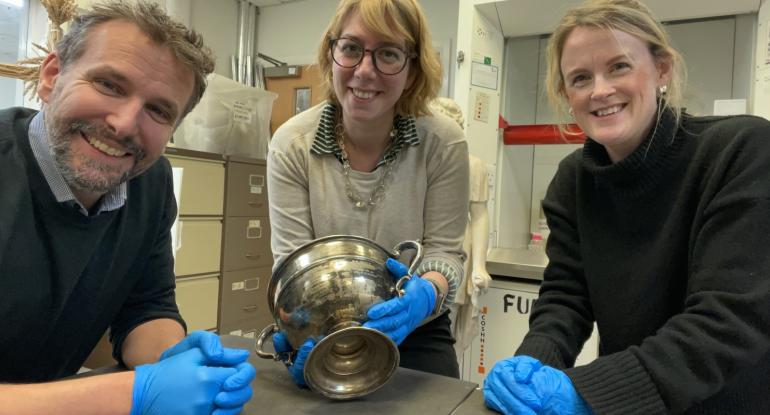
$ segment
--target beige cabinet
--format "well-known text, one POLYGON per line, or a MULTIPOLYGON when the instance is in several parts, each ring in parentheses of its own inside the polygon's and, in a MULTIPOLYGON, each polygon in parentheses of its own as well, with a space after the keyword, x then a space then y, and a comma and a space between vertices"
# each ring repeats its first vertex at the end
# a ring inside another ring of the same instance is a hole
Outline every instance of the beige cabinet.
POLYGON ((206 219, 186 218, 179 221, 178 225, 180 230, 181 240, 179 248, 176 254, 175 269, 176 276, 195 275, 205 273, 220 273, 222 224, 221 219, 206 219))
MULTIPOLYGON (((172 166, 183 169, 183 176, 179 207, 179 216, 186 216, 192 215, 199 216, 212 216, 221 217, 223 212, 225 166, 223 160, 211 159, 181 157, 167 154, 172 166)), ((203 154, 210 153, 199 153, 198 158, 203 154)))
POLYGON ((206 330, 211 329, 217 326, 217 313, 219 294, 219 286, 220 284, 218 275, 206 276, 183 278, 177 280, 176 295, 176 301, 180 311, 187 324, 188 332, 195 330, 206 330))
POLYGON ((174 148, 168 148, 166 154, 173 167, 182 169, 178 211, 177 228, 178 248, 176 252, 174 268, 177 280, 176 301, 182 315, 188 326, 188 330, 210 330, 218 328, 218 310, 219 306, 225 182, 225 158, 221 155, 174 148))

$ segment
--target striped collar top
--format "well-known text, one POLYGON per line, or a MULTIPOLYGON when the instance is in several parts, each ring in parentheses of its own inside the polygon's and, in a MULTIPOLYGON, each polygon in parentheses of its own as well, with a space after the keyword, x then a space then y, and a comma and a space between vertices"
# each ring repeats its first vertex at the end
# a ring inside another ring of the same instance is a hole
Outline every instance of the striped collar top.
MULTIPOLYGON (((30 124, 29 133, 30 145, 35 158, 51 190, 58 202, 72 206, 84 215, 89 217, 89 211, 77 200, 55 163, 45 128, 44 112, 42 111, 35 115, 30 124)), ((97 203, 95 216, 100 213, 119 209, 124 205, 127 198, 127 184, 124 182, 107 192, 97 203)))
MULTIPOLYGON (((337 107, 331 104, 328 104, 323 108, 316 134, 310 150, 311 153, 319 155, 332 154, 342 163, 342 153, 336 135, 335 129, 337 121, 337 107)), ((415 117, 411 116, 405 116, 395 115, 393 127, 396 131, 396 137, 388 148, 376 167, 379 167, 384 164, 393 160, 406 145, 419 145, 420 141, 415 124, 415 117)))

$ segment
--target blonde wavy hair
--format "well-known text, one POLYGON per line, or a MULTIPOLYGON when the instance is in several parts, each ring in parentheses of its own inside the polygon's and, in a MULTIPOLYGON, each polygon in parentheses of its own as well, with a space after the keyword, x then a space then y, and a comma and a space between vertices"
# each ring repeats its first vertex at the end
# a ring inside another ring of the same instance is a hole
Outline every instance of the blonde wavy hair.
POLYGON ((410 76, 413 80, 410 86, 404 90, 395 107, 396 114, 418 116, 431 114, 428 104, 436 96, 441 84, 442 69, 438 55, 434 49, 431 37, 423 11, 415 0, 341 0, 337 8, 335 15, 327 28, 317 49, 317 62, 322 79, 322 94, 327 101, 339 105, 332 83, 332 61, 330 51, 330 41, 339 37, 347 20, 354 12, 358 12, 367 28, 388 41, 398 41, 397 36, 405 39, 407 48, 418 55, 409 65, 410 76))
POLYGON ((659 113, 664 108, 671 108, 676 115, 676 121, 678 126, 681 115, 684 88, 686 84, 686 70, 684 61, 680 53, 673 47, 666 31, 645 5, 635 0, 588 0, 581 5, 568 11, 555 30, 549 40, 546 52, 547 65, 546 80, 547 95, 552 108, 561 119, 567 119, 568 109, 565 93, 565 83, 561 69, 561 58, 566 40, 573 30, 578 27, 591 27, 608 30, 618 30, 632 35, 647 43, 649 51, 655 60, 668 59, 671 65, 671 78, 666 87, 665 99, 659 97, 659 113))

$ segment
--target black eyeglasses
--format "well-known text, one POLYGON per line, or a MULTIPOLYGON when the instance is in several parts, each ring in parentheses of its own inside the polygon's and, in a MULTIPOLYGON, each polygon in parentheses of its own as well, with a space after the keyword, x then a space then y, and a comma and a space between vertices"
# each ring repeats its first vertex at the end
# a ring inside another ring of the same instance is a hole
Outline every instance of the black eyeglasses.
POLYGON ((347 38, 330 39, 331 56, 334 62, 338 65, 345 68, 353 68, 359 65, 362 61, 366 52, 371 54, 374 67, 379 72, 386 75, 395 75, 403 71, 409 59, 412 59, 418 56, 416 53, 407 51, 392 45, 383 45, 371 50, 366 48, 359 42, 355 40, 347 38))

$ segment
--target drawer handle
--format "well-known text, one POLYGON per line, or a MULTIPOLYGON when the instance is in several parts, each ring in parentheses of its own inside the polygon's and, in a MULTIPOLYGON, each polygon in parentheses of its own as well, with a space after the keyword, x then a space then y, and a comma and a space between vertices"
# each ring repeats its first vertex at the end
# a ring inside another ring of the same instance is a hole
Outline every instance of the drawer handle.
POLYGON ((254 260, 257 260, 261 258, 261 254, 254 254, 256 255, 250 254, 246 254, 246 258, 254 260))
POLYGON ((258 307, 256 306, 258 305, 253 305, 251 306, 247 306, 242 308, 243 311, 246 312, 256 311, 258 307))
POLYGON ((263 202, 247 202, 249 206, 261 207, 263 204, 263 202))

